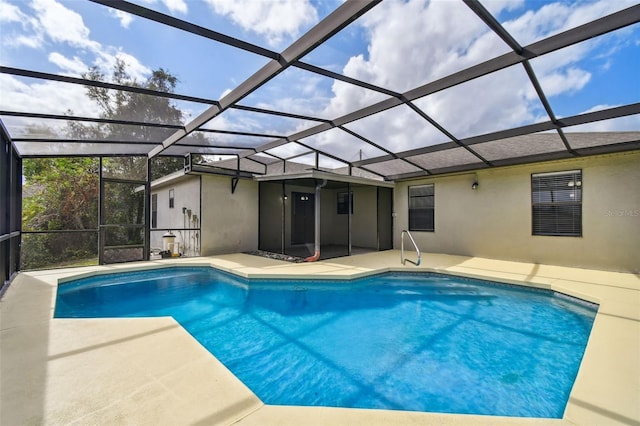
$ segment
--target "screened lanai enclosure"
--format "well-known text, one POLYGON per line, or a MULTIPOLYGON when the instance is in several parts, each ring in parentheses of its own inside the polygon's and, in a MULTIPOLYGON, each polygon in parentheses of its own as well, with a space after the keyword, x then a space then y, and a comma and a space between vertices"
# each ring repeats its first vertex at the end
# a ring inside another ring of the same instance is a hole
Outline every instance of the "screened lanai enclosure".
POLYGON ((258 178, 259 182, 260 217, 259 228, 259 248, 266 251, 286 254, 290 256, 307 259, 326 259, 388 249, 393 247, 391 231, 392 213, 392 187, 382 181, 376 184, 363 179, 352 179, 337 177, 324 173, 310 173, 287 176, 267 176, 258 178), (354 209, 356 198, 358 208, 354 209), (316 235, 320 237, 316 243, 316 235))
POLYGON ((391 246, 392 182, 421 177, 491 169, 506 166, 640 149, 640 91, 637 75, 640 52, 640 5, 635 1, 553 1, 495 2, 491 0, 304 1, 263 3, 254 15, 243 2, 209 0, 200 2, 2 0, 0 82, 1 165, 0 266, 4 281, 39 257, 69 256, 97 263, 149 259, 153 202, 149 191, 152 181, 178 169, 194 174, 193 158, 210 173, 229 179, 229 197, 235 196, 238 179, 259 180, 259 247, 293 253, 311 244, 310 206, 321 179, 312 176, 293 183, 287 174, 322 172, 336 176, 323 187, 321 214, 335 223, 335 233, 324 238, 347 254, 355 247, 382 249, 391 246), (350 199, 361 191, 372 201, 365 209, 351 212, 350 199), (297 204, 284 207, 284 196, 297 204), (368 222, 366 233, 356 230, 368 222))

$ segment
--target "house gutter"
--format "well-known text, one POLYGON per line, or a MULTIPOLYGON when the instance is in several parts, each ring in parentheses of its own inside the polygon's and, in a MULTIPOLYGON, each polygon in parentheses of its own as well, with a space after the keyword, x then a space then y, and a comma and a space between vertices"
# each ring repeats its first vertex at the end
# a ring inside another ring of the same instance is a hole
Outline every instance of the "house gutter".
POLYGON ((314 262, 318 260, 320 256, 320 200, 321 188, 325 186, 328 181, 324 178, 321 183, 317 184, 315 188, 315 206, 314 204, 315 211, 314 213, 315 231, 314 255, 309 257, 304 260, 307 262, 314 262))

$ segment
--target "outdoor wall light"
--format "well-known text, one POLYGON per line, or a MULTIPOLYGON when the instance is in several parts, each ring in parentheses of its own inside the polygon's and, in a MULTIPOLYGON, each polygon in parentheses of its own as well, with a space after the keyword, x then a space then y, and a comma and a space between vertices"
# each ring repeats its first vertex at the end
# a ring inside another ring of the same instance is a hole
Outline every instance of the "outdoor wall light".
POLYGON ((478 177, 477 173, 474 173, 474 180, 471 186, 471 189, 475 191, 479 186, 478 177))

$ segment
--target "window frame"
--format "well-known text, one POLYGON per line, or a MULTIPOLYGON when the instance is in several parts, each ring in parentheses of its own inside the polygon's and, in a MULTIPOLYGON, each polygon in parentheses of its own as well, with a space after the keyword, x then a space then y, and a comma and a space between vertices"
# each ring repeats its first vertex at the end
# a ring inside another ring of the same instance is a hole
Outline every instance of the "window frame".
POLYGON ((337 215, 344 215, 349 214, 353 215, 354 211, 354 201, 353 192, 344 191, 336 193, 337 209, 337 215), (350 206, 350 212, 348 211, 350 206))
POLYGON ((582 169, 536 173, 531 173, 531 232, 533 236, 583 237, 583 214, 582 210, 584 187, 582 169), (537 190, 544 182, 544 178, 550 187, 547 191, 537 190), (546 192, 551 200, 543 200, 546 192), (562 188, 565 183, 569 189, 562 188))
POLYGON ((151 195, 151 229, 156 229, 157 227, 157 218, 158 208, 157 204, 158 200, 158 195, 159 194, 155 193, 151 195))
POLYGON ((175 204, 175 191, 173 188, 169 190, 169 208, 174 208, 175 204))
POLYGON ((412 185, 408 187, 408 227, 409 231, 430 232, 435 232, 435 186, 434 182, 429 184, 412 185), (432 198, 431 206, 425 209, 419 209, 424 210, 431 211, 431 216, 426 218, 429 222, 426 227, 415 227, 416 217, 413 215, 418 214, 416 207, 412 207, 412 200, 418 198, 432 198), (425 188, 430 186, 431 190, 431 195, 412 195, 412 190, 419 188, 425 188))

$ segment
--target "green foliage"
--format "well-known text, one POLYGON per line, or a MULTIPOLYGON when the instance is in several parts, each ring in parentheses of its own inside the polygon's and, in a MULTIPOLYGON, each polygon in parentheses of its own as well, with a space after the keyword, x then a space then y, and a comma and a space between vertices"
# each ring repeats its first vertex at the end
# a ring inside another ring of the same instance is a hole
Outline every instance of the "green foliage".
MULTIPOLYGON (((26 159, 22 162, 25 181, 23 192, 23 231, 78 230, 94 230, 98 229, 99 175, 99 158, 65 158, 26 159)), ((106 243, 116 245, 141 244, 142 233, 140 228, 126 225, 144 224, 144 191, 139 191, 147 177, 147 156, 134 157, 103 157, 103 178, 129 181, 125 182, 105 182, 104 206, 105 224, 124 225, 116 228, 107 228, 106 243)), ((183 124, 184 114, 167 98, 87 86, 86 94, 101 109, 101 118, 163 124, 183 124)), ((95 259, 97 252, 97 232, 24 234, 22 255, 22 269, 47 267, 70 260, 95 259)), ((90 124, 69 120, 63 131, 42 126, 33 126, 28 132, 33 135, 54 137, 61 131, 70 139, 160 143, 175 130, 156 127, 108 123, 90 124)), ((106 76, 94 66, 83 77, 90 80, 107 81, 122 85, 145 88, 165 92, 174 92, 178 79, 162 68, 154 71, 145 82, 138 82, 129 75, 124 62, 118 59, 110 76, 106 76)), ((170 173, 182 169, 184 162, 182 158, 167 157, 154 159, 152 163, 152 180, 170 173)))
POLYGON ((67 266, 75 266, 97 264, 97 234, 94 232, 71 233, 23 234, 22 248, 21 253, 21 269, 25 270, 67 266))
POLYGON ((23 159, 23 170, 25 181, 25 185, 23 197, 23 230, 30 231, 73 229, 97 229, 98 174, 97 176, 98 160, 90 158, 44 158, 40 159, 23 159))
POLYGON ((174 172, 184 169, 184 157, 156 157, 151 160, 151 180, 155 180, 174 172))
MULTIPOLYGON (((98 221, 98 160, 90 158, 42 158, 42 159, 23 159, 23 171, 25 179, 23 194, 23 231, 78 230, 96 230, 98 221)), ((68 264, 71 260, 95 258, 97 251, 97 232, 76 233, 24 234, 21 255, 21 268, 31 269, 55 266, 63 262, 68 264)))

